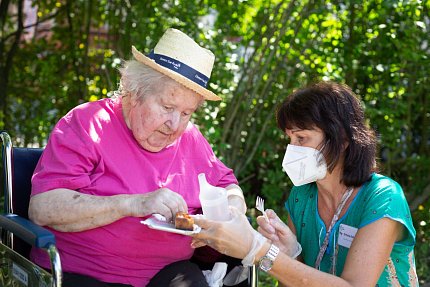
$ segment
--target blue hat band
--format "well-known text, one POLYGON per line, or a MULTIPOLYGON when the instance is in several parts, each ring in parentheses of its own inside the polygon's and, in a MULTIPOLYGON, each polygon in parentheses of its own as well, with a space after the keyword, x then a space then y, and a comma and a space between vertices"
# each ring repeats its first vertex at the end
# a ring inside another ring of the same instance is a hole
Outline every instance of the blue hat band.
POLYGON ((148 56, 148 57, 154 60, 158 64, 183 76, 201 86, 206 88, 208 83, 209 79, 208 77, 189 66, 177 60, 167 56, 159 54, 154 53, 152 50, 148 56))

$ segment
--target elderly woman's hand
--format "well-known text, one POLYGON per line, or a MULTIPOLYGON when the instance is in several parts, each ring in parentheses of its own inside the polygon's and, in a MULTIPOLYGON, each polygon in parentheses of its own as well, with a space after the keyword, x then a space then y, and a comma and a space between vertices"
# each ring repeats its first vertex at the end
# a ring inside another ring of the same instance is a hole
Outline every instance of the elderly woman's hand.
POLYGON ((296 236, 291 230, 277 215, 273 210, 267 208, 266 213, 269 219, 268 223, 263 216, 259 216, 257 219, 258 226, 259 224, 258 230, 261 234, 270 240, 284 253, 292 257, 297 257, 301 250, 301 247, 297 240, 296 236))
POLYGON ((201 217, 195 217, 195 223, 203 229, 199 233, 192 236, 194 237, 192 244, 192 247, 196 248, 201 246, 201 242, 203 242, 222 253, 237 258, 244 258, 252 248, 254 235, 256 232, 249 223, 248 219, 242 212, 232 206, 230 209, 231 213, 231 219, 228 221, 218 221, 208 220, 201 217))
POLYGON ((167 188, 161 188, 157 190, 149 193, 143 194, 138 194, 129 196, 127 202, 128 216, 143 217, 148 215, 157 213, 163 215, 168 222, 174 219, 177 212, 188 212, 188 208, 186 203, 181 195, 167 188))
POLYGON ((233 184, 228 185, 226 188, 228 196, 228 205, 237 208, 241 213, 245 214, 247 210, 247 208, 243 194, 243 192, 239 185, 233 184))

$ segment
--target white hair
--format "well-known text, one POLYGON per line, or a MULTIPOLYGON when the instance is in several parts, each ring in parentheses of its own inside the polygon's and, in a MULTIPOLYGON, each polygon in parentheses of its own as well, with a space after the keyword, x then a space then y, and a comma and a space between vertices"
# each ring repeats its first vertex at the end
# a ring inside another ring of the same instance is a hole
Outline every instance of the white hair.
POLYGON ((169 77, 135 60, 124 61, 122 66, 119 70, 121 77, 119 89, 118 93, 124 96, 130 93, 136 96, 138 100, 142 100, 145 96, 153 93, 170 84, 181 85, 169 77))

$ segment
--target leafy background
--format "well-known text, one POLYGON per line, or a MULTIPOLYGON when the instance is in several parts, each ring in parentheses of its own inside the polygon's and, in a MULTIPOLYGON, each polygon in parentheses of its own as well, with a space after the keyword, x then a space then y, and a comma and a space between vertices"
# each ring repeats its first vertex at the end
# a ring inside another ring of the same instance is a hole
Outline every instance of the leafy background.
MULTIPOLYGON (((210 88, 224 99, 222 103, 208 103, 195 114, 194 120, 211 143, 218 156, 234 170, 244 190, 249 206, 252 207, 256 194, 266 198, 266 206, 274 209, 284 216, 283 206, 292 185, 281 169, 281 160, 287 143, 283 135, 276 127, 274 115, 277 106, 289 93, 303 84, 322 79, 347 83, 362 99, 371 126, 377 131, 380 149, 379 158, 382 172, 392 177, 402 185, 411 208, 417 233, 416 260, 421 283, 430 282, 429 258, 430 194, 430 51, 429 47, 430 1, 380 0, 321 1, 265 0, 179 0, 157 1, 117 0, 68 0, 58 1, 2 0, 0 4, 0 128, 9 131, 16 146, 44 146, 54 123, 71 108, 78 104, 106 97, 118 87, 118 68, 122 60, 131 58, 131 45, 148 54, 168 26, 178 28, 215 53, 216 61, 210 88)), ((277 281, 263 275, 259 278, 263 285, 273 286, 277 281)), ((252 216, 255 212, 251 207, 249 211, 252 216)))

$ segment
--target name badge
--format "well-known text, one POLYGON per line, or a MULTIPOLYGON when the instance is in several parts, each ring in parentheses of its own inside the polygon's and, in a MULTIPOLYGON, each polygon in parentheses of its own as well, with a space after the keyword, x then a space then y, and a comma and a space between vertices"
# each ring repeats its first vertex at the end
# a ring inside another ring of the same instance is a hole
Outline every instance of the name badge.
POLYGON ((351 244, 355 237, 356 233, 358 229, 354 227, 349 226, 344 224, 340 224, 339 229, 338 244, 341 246, 348 248, 350 248, 351 244))

